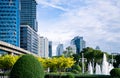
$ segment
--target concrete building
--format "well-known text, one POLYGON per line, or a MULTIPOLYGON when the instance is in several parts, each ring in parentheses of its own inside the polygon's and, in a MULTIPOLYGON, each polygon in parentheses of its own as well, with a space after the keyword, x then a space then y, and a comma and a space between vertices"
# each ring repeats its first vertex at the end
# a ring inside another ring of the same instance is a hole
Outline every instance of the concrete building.
POLYGON ((39 37, 39 56, 44 57, 45 57, 45 58, 49 56, 49 43, 48 39, 43 37, 39 37))
POLYGON ((71 44, 76 46, 76 52, 77 54, 81 52, 84 47, 85 49, 86 43, 83 39, 83 37, 77 36, 75 37, 71 40, 71 44))
POLYGON ((20 47, 33 53, 38 54, 38 36, 37 32, 36 32, 28 25, 21 25, 21 28, 20 33, 21 31, 20 36, 21 34, 20 41, 20 47))
POLYGON ((21 0, 21 8, 20 15, 21 19, 20 20, 21 27, 20 28, 21 33, 20 36, 20 47, 31 52, 36 53, 34 54, 39 54, 38 49, 38 34, 37 36, 38 27, 36 19, 36 4, 37 6, 36 0, 21 0))

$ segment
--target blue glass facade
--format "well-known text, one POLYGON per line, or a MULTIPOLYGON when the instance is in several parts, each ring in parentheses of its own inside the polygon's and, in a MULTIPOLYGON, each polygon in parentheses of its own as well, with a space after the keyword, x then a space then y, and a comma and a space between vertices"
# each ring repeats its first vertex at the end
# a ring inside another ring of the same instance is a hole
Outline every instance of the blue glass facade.
POLYGON ((21 25, 21 28, 20 33, 21 31, 20 36, 21 34, 20 39, 20 47, 33 53, 38 54, 38 34, 28 25, 21 25))
POLYGON ((52 41, 49 41, 49 57, 52 57, 52 41))
POLYGON ((56 51, 57 50, 56 52, 57 56, 61 56, 63 53, 64 49, 63 44, 58 44, 56 51))
POLYGON ((77 54, 81 52, 84 47, 85 49, 85 44, 86 44, 84 40, 83 41, 83 37, 75 36, 77 37, 73 37, 75 38, 71 40, 71 44, 75 45, 76 47, 76 52, 77 54))
POLYGON ((19 11, 20 13, 19 9, 20 11, 19 6, 19 0, 0 0, 0 40, 14 45, 17 46, 21 46, 18 44, 20 44, 19 40, 20 42, 20 18, 19 11))
POLYGON ((21 18, 21 25, 28 25, 34 30, 37 32, 38 30, 38 25, 36 19, 36 6, 37 4, 35 0, 21 0, 21 14, 20 12, 21 18))

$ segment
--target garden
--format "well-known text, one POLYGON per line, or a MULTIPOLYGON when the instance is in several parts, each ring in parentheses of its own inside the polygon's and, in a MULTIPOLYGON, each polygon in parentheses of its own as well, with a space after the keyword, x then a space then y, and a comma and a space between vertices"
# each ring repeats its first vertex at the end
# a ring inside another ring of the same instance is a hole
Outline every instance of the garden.
POLYGON ((8 54, 0 56, 0 76, 6 76, 10 78, 120 78, 120 70, 119 66, 120 62, 120 55, 117 55, 113 56, 99 50, 95 50, 91 48, 88 47, 84 49, 83 50, 80 54, 71 54, 73 53, 69 51, 70 48, 66 48, 68 49, 69 52, 64 52, 62 56, 56 56, 49 58, 47 58, 37 57, 29 54, 17 56, 13 55, 8 55, 8 54), (88 64, 89 66, 89 62, 91 62, 93 67, 94 68, 95 68, 96 63, 101 64, 103 60, 103 54, 106 54, 107 60, 111 63, 113 62, 114 68, 109 72, 111 73, 107 75, 101 74, 95 74, 95 69, 94 69, 93 70, 93 74, 90 73, 88 69, 89 69, 88 64), (84 54, 84 58, 88 59, 87 60, 83 62, 81 61, 83 52, 84 54), (117 61, 111 61, 111 57, 112 57, 117 61), (84 73, 83 70, 83 65, 84 67, 84 73), (93 65, 94 63, 94 67, 93 65))

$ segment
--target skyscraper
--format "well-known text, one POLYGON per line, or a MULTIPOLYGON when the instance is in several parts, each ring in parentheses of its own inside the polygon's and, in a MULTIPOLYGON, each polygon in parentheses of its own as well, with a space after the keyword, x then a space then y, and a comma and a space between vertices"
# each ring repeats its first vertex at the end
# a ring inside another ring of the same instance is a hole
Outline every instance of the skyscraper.
POLYGON ((63 45, 64 44, 58 44, 57 49, 56 47, 56 52, 57 56, 58 56, 62 55, 64 50, 63 45))
POLYGON ((70 46, 73 53, 76 54, 76 46, 71 44, 70 46))
POLYGON ((97 50, 100 50, 100 47, 98 46, 97 45, 95 49, 97 50))
POLYGON ((0 40, 11 44, 19 47, 20 45, 20 38, 19 40, 20 36, 20 14, 19 16, 20 9, 19 4, 19 0, 0 0, 0 40))
POLYGON ((49 57, 52 57, 52 41, 49 41, 49 57))
POLYGON ((28 25, 34 30, 37 32, 38 30, 38 26, 36 18, 36 4, 37 6, 36 0, 21 0, 21 13, 20 14, 21 18, 20 22, 21 20, 21 25, 28 25))
POLYGON ((21 16, 20 22, 21 26, 20 29, 21 27, 20 32, 21 30, 20 39, 20 47, 33 53, 38 54, 38 37, 37 32, 38 30, 36 18, 36 4, 37 6, 36 0, 21 0, 21 7, 20 18, 21 16))
POLYGON ((21 30, 20 37, 21 35, 20 39, 21 37, 20 42, 20 47, 31 52, 35 54, 38 54, 38 36, 37 32, 36 32, 28 25, 21 25, 20 30, 21 28, 20 32, 21 30))
POLYGON ((49 45, 48 39, 43 37, 39 37, 39 56, 44 57, 48 57, 49 55, 48 54, 49 50, 49 46, 48 43, 49 45))
POLYGON ((83 41, 83 37, 78 36, 74 37, 71 41, 71 44, 76 46, 76 53, 80 53, 81 52, 84 47, 85 49, 85 44, 86 44, 84 40, 83 41))

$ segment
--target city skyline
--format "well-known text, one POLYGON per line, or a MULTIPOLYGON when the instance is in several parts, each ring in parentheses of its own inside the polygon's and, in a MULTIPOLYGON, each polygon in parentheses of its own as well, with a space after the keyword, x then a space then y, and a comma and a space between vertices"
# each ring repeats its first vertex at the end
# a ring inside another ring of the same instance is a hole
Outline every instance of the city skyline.
POLYGON ((120 1, 118 0, 98 0, 100 1, 94 0, 48 0, 37 0, 38 5, 37 8, 37 17, 39 30, 38 33, 43 36, 47 37, 50 41, 53 41, 53 47, 56 47, 57 44, 62 43, 65 45, 69 45, 70 44, 70 40, 76 36, 83 36, 86 42, 86 46, 92 47, 94 48, 97 46, 99 46, 102 51, 105 51, 109 53, 118 52, 120 51, 120 40, 119 42, 120 36, 120 13, 120 1))

